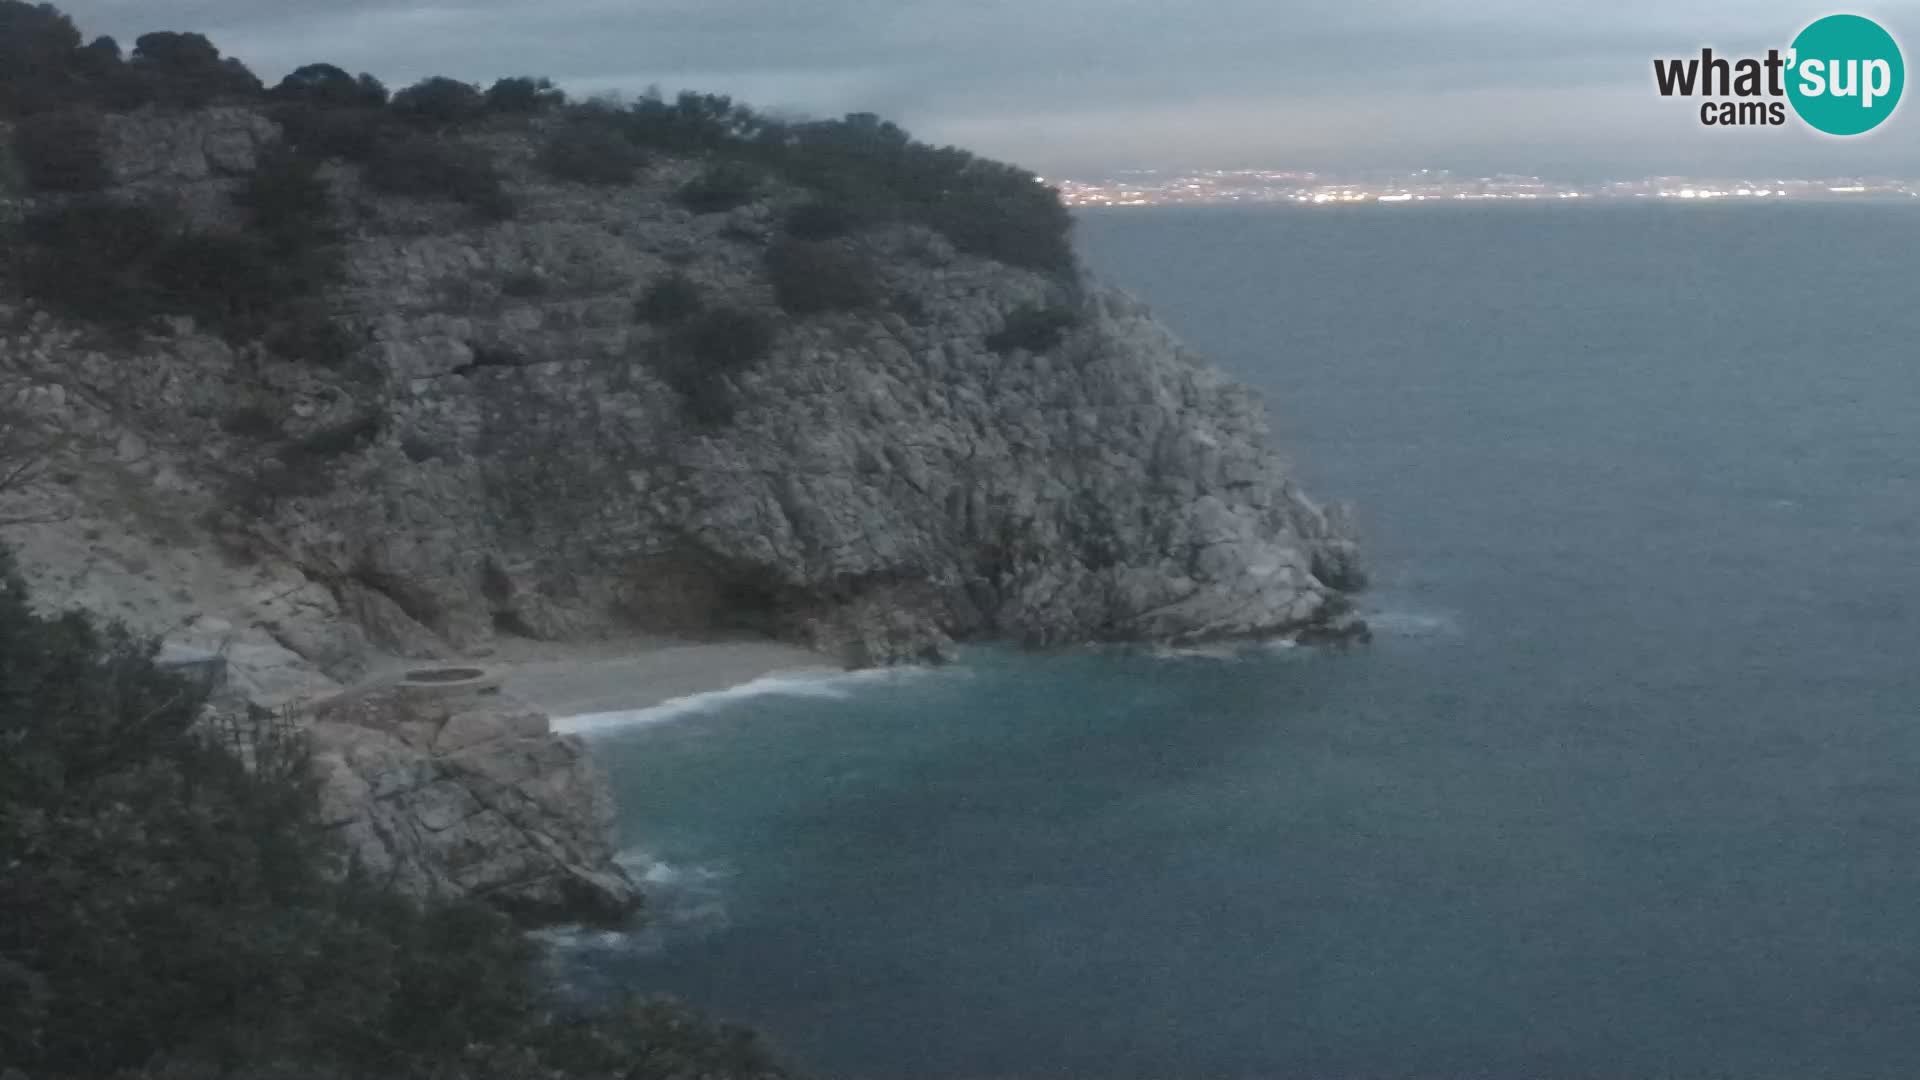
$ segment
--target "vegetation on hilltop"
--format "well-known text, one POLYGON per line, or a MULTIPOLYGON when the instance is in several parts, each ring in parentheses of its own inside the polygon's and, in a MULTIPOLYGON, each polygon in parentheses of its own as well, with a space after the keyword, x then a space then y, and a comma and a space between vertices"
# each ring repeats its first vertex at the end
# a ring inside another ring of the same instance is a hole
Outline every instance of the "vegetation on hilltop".
POLYGON ((140 36, 129 56, 112 37, 99 37, 86 45, 71 19, 49 4, 34 5, 15 0, 0 0, 0 115, 21 116, 88 105, 117 111, 158 103, 176 107, 198 107, 226 100, 253 100, 261 93, 261 83, 239 61, 224 57, 206 37, 192 33, 157 32, 140 36))
POLYGON ((878 306, 883 292, 876 269, 863 253, 832 242, 782 238, 769 247, 765 258, 766 270, 783 310, 800 317, 832 311, 849 311, 878 306))
POLYGON ((143 34, 129 56, 109 37, 86 44, 70 19, 51 6, 0 0, 0 119, 83 109, 121 111, 145 106, 194 107, 224 102, 271 106, 293 145, 310 154, 362 162, 409 135, 446 135, 560 109, 579 124, 548 157, 558 173, 591 182, 614 182, 625 166, 600 173, 584 160, 586 130, 617 134, 635 153, 610 156, 637 166, 646 151, 711 158, 713 168, 687 195, 703 209, 718 209, 752 195, 748 177, 766 174, 814 191, 817 205, 832 208, 815 221, 911 221, 944 232, 960 249, 1033 269, 1071 274, 1070 216, 1054 191, 1026 171, 959 150, 916 142, 901 128, 866 113, 838 120, 792 122, 770 118, 724 96, 684 93, 671 100, 652 94, 622 107, 603 103, 570 104, 549 80, 526 75, 501 79, 486 90, 451 78, 435 76, 392 94, 372 75, 353 76, 329 63, 309 63, 267 90, 245 67, 196 33, 143 34))
POLYGON ((655 281, 642 293, 635 306, 635 316, 642 321, 658 325, 669 325, 693 316, 703 309, 705 301, 697 285, 683 273, 675 271, 655 281))
POLYGON ((1079 310, 1058 302, 1047 305, 1026 305, 1008 314, 1001 330, 988 336, 985 344, 995 352, 1005 356, 1019 349, 1037 353, 1052 349, 1081 321, 1079 310))
MULTIPOLYGON (((0 240, 0 270, 20 292, 76 319, 134 332, 163 315, 188 315, 235 342, 291 359, 336 366, 357 351, 354 335, 329 314, 328 296, 343 279, 342 230, 327 173, 341 163, 357 168, 364 187, 390 196, 455 200, 490 222, 517 212, 506 178, 476 134, 533 131, 536 168, 557 181, 594 185, 628 184, 657 159, 694 159, 702 166, 677 192, 679 203, 699 215, 731 212, 774 190, 800 188, 807 196, 787 211, 761 265, 781 307, 793 319, 881 307, 885 299, 878 268, 855 234, 890 223, 916 224, 942 233, 960 250, 1076 283, 1070 216, 1055 191, 1022 169, 913 140, 903 129, 867 113, 829 121, 780 121, 717 94, 648 95, 630 102, 572 102, 547 79, 526 75, 503 78, 486 88, 438 75, 391 93, 380 80, 319 61, 300 67, 269 88, 197 33, 155 33, 141 36, 129 55, 108 37, 86 44, 70 18, 49 5, 0 0, 0 122, 12 130, 0 173, 36 197, 0 240), (191 109, 217 104, 249 105, 276 120, 283 135, 233 193, 239 228, 197 228, 174 209, 115 192, 105 145, 110 114, 138 108, 191 109)), ((730 416, 732 382, 770 350, 780 327, 760 314, 702 302, 681 279, 640 298, 635 314, 648 322, 678 324, 660 368, 699 423, 720 423, 730 416)), ((1041 349, 1058 340, 1076 316, 1062 308, 1017 315, 992 347, 1041 349)), ((528 296, 545 285, 529 276, 528 296)))
MULTIPOLYGON (((311 162, 279 147, 262 154, 256 169, 232 194, 247 226, 237 233, 191 229, 173 213, 150 205, 115 201, 96 194, 50 203, 26 215, 12 230, 1 261, 20 291, 78 319, 131 330, 160 315, 185 314, 237 339, 271 337, 276 327, 312 324, 323 293, 340 278, 339 239, 330 193, 311 162)), ((333 363, 338 357, 315 354, 320 345, 338 336, 307 334, 301 338, 302 359, 333 363)))
POLYGON ((473 904, 420 906, 352 873, 330 874, 331 837, 319 824, 317 792, 299 736, 267 725, 249 734, 251 767, 199 726, 203 689, 153 664, 151 645, 75 614, 46 618, 31 611, 24 585, 0 549, 0 875, 0 1071, 18 1069, 37 1079, 120 1077, 126 1080, 211 1080, 215 1077, 434 1077, 452 1080, 736 1078, 784 1076, 744 1030, 714 1026, 667 1002, 639 1002, 606 1014, 566 1015, 545 999, 535 948, 500 915, 473 904))

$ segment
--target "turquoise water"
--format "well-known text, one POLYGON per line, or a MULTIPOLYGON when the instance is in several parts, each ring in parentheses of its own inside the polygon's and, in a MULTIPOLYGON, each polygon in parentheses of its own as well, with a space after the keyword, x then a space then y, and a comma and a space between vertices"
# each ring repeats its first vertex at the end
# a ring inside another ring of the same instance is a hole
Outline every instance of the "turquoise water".
POLYGON ((1086 650, 1042 657, 978 650, 956 669, 780 686, 602 735, 636 863, 650 868, 664 919, 653 931, 571 952, 581 986, 665 990, 762 1029, 804 1067, 856 1077, 1906 1076, 1920 1059, 1920 380, 1912 271, 1920 208, 1804 205, 1134 211, 1083 218, 1082 248, 1102 276, 1140 291, 1196 347, 1269 394, 1278 437, 1315 493, 1358 501, 1377 573, 1375 646, 1348 653, 1255 649, 1194 654, 1086 650))

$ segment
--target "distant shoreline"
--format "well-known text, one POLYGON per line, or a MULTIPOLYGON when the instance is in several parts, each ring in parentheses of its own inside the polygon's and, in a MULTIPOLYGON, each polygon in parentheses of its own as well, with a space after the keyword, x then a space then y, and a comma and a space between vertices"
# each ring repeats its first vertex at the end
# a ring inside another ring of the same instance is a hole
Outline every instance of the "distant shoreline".
POLYGON ((1474 197, 1430 196, 1408 200, 1382 200, 1376 197, 1352 200, 1331 200, 1319 203, 1294 199, 1267 199, 1204 201, 1175 201, 1140 203, 1075 204, 1070 207, 1074 214, 1179 209, 1191 210, 1278 209, 1317 212, 1375 207, 1397 209, 1404 206, 1435 207, 1503 207, 1671 205, 1685 206, 1718 205, 1760 206, 1783 205, 1908 205, 1920 207, 1920 194, 1885 192, 1879 193, 1786 195, 1760 198, 1729 196, 1702 197, 1618 195, 1591 195, 1576 197, 1474 197))

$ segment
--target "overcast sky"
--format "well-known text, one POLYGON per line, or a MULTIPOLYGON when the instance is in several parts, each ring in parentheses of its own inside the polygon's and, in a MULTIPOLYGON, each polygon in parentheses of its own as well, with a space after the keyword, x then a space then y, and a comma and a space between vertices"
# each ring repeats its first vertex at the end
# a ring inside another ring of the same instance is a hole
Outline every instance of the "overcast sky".
POLYGON ((1920 0, 1835 9, 1771 0, 1587 0, 1578 4, 1525 0, 951 0, 398 0, 69 0, 63 4, 88 34, 111 33, 127 45, 148 29, 200 30, 271 83, 297 65, 320 59, 400 85, 433 73, 480 81, 515 73, 547 74, 575 93, 686 87, 723 92, 763 107, 822 115, 877 111, 929 141, 952 142, 1056 176, 1092 176, 1127 167, 1287 167, 1335 170, 1432 167, 1540 173, 1571 178, 1741 171, 1824 176, 1864 173, 1920 174, 1920 105, 1909 102, 1875 134, 1841 142, 1800 128, 1704 129, 1693 103, 1660 99, 1652 88, 1651 59, 1695 53, 1703 45, 1741 56, 1785 46, 1804 23, 1838 9, 1874 16, 1903 42, 1920 41, 1920 0))

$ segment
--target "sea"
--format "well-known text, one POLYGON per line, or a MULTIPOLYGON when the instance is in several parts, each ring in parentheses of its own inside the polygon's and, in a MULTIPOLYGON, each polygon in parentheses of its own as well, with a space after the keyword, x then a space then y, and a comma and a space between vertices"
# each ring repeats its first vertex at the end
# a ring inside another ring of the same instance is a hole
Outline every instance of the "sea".
POLYGON ((1920 1076, 1920 365, 1920 205, 1777 202, 1141 209, 1081 213, 1078 242, 1095 275, 1144 297, 1189 345, 1266 395, 1276 443, 1312 494, 1355 503, 1376 584, 1360 601, 1377 634, 1371 646, 1338 651, 1256 644, 1208 649, 973 650, 951 668, 770 680, 628 716, 592 736, 616 783, 625 859, 648 881, 656 917, 641 931, 550 935, 556 963, 578 994, 668 993, 755 1029, 802 1070, 844 1078, 1864 1078, 1920 1076))

